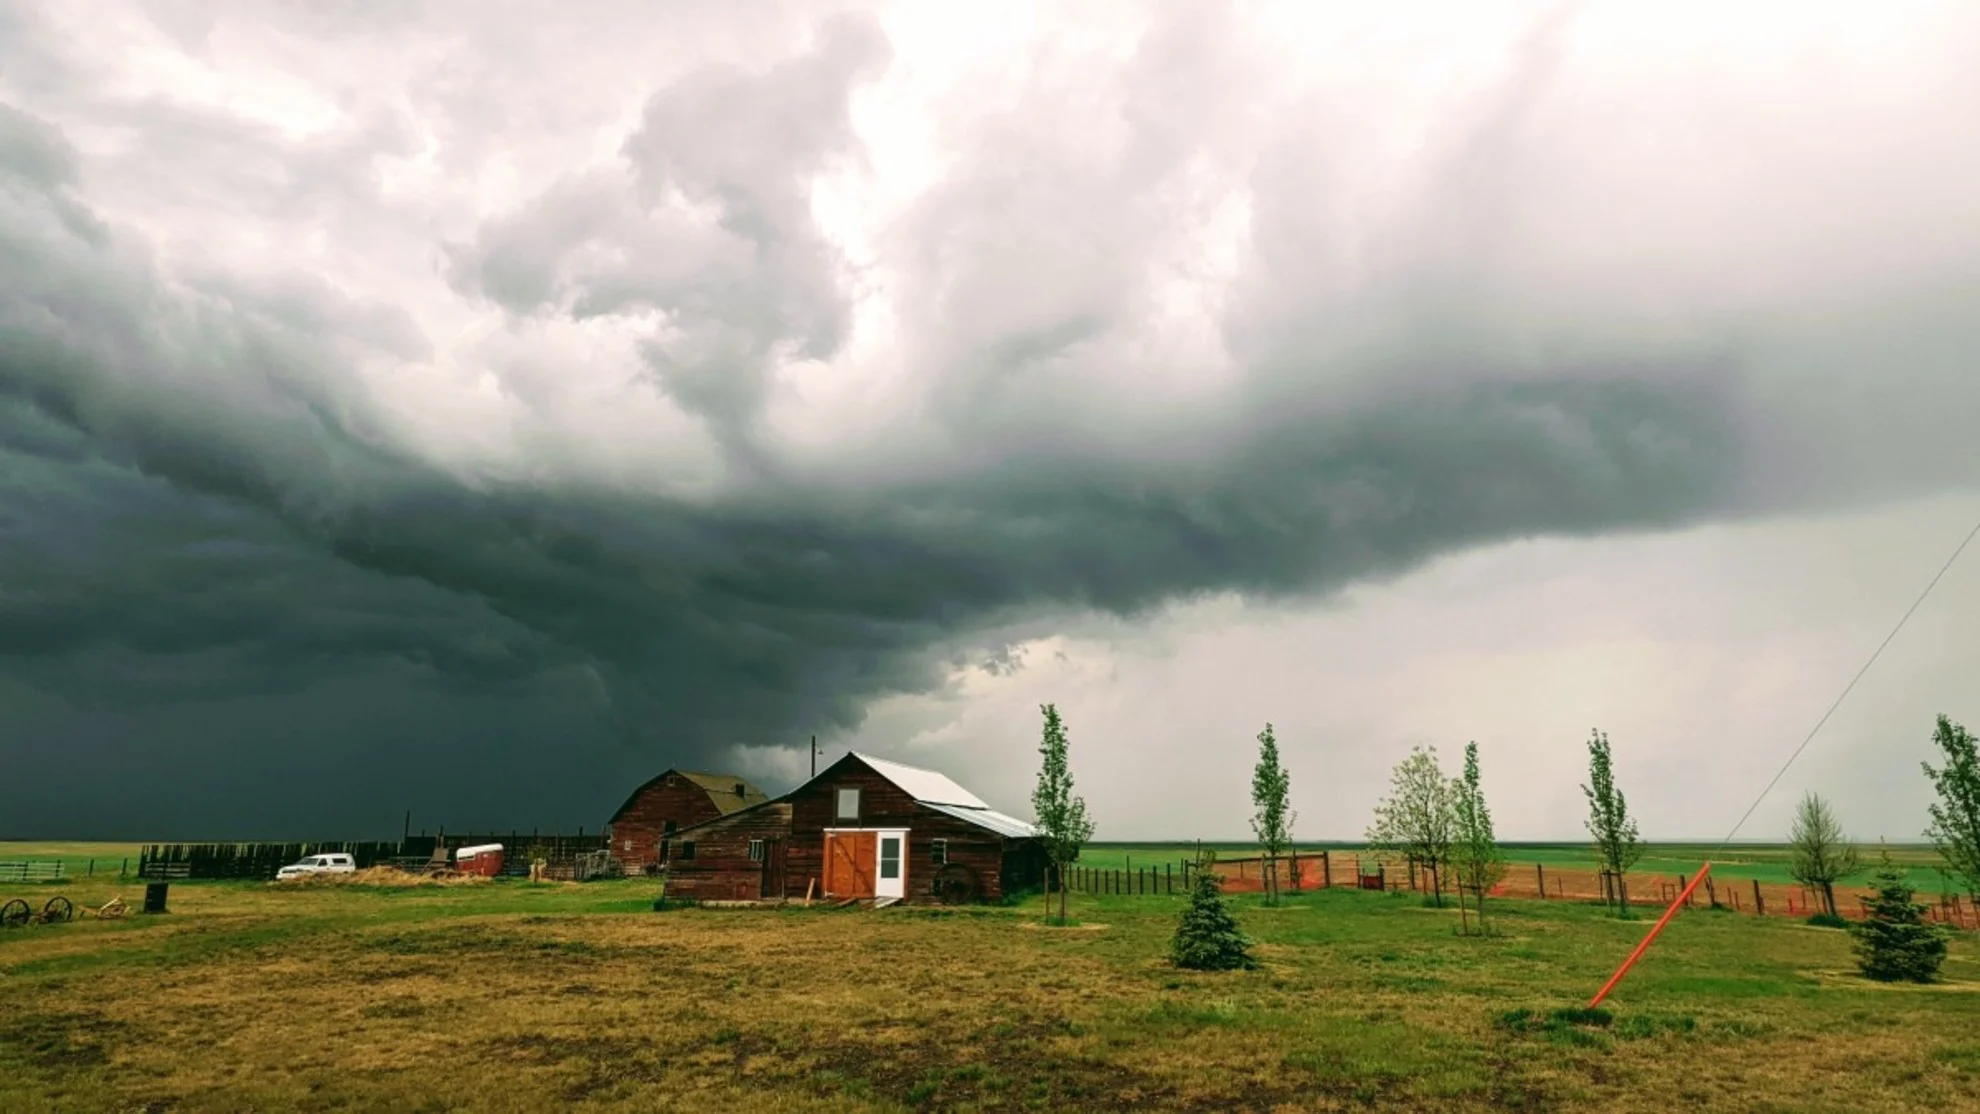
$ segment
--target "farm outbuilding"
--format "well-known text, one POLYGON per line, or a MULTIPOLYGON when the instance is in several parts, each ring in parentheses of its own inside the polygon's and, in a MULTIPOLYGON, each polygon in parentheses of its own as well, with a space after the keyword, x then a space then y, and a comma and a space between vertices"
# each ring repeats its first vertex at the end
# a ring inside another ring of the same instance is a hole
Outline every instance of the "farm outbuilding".
POLYGON ((668 859, 669 895, 698 900, 790 899, 812 893, 824 898, 909 902, 996 900, 1006 894, 1043 885, 1046 871, 1045 853, 1031 824, 996 811, 944 774, 852 752, 785 796, 677 831, 668 859))
POLYGON ((635 789, 607 823, 607 848, 629 873, 652 873, 668 860, 668 844, 677 831, 766 803, 768 796, 742 777, 721 773, 707 773, 668 769, 635 789))

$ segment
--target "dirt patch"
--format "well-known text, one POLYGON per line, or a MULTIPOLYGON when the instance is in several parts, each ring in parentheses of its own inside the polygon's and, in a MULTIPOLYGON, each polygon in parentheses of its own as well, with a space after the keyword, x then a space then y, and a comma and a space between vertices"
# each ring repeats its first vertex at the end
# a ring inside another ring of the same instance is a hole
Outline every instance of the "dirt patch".
POLYGON ((391 867, 372 867, 349 873, 317 873, 269 883, 284 888, 316 888, 352 885, 395 888, 472 886, 489 884, 495 880, 481 875, 452 873, 433 875, 411 873, 391 867))
POLYGON ((28 1063, 38 1067, 62 1070, 83 1070, 99 1068, 109 1061, 110 1044, 130 1039, 131 1026, 126 1022, 94 1012, 59 1014, 29 1012, 0 1016, 0 1044, 28 1063))

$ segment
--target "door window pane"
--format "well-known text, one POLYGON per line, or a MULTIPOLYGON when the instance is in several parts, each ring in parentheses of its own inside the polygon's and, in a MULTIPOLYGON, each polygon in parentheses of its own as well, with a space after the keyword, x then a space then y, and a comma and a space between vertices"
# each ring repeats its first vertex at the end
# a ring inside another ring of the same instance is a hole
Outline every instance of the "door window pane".
POLYGON ((881 840, 880 855, 880 877, 884 879, 895 879, 900 877, 901 840, 897 837, 886 837, 881 840))

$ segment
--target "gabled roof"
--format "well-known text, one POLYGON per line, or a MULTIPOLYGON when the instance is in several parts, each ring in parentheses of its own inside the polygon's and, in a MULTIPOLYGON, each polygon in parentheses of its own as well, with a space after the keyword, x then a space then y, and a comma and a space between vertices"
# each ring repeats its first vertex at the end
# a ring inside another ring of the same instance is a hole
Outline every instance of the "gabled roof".
POLYGON ((791 806, 786 799, 781 798, 770 800, 760 801, 723 815, 693 824, 676 830, 672 838, 679 840, 690 838, 701 829, 706 828, 729 821, 745 813, 753 812, 759 809, 769 809, 772 813, 781 817, 782 821, 788 825, 791 815, 791 806))
POLYGON ((970 793, 944 774, 883 759, 856 751, 851 753, 903 791, 919 803, 952 805, 972 809, 989 809, 987 803, 970 793))
POLYGON ((672 776, 679 776, 702 788, 708 795, 711 803, 724 815, 765 802, 770 799, 763 791, 740 776, 723 773, 695 772, 669 768, 637 787, 612 815, 611 822, 617 822, 648 789, 672 776))
POLYGON ((1040 834, 1031 824, 992 810, 987 804, 941 773, 907 765, 852 751, 850 756, 858 759, 914 799, 917 804, 970 823, 1008 838, 1032 838, 1040 834))

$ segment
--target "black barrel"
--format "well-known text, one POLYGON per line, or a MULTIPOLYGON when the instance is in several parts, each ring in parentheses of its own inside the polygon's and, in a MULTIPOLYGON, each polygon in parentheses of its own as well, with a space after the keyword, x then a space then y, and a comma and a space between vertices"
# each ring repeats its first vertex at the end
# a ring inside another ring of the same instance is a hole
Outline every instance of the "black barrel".
POLYGON ((143 910, 145 914, 161 914, 167 912, 167 894, 170 883, 163 881, 146 882, 143 910))

